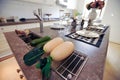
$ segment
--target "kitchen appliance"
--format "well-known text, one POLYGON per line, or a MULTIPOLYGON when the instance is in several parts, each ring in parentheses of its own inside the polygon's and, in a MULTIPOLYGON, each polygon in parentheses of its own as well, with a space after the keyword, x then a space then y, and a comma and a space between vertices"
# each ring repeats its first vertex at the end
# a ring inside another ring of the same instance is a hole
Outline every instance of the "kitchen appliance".
POLYGON ((86 31, 84 31, 72 32, 64 36, 80 41, 91 45, 98 47, 100 47, 100 45, 104 36, 105 31, 107 30, 108 26, 103 26, 104 29, 88 28, 86 31))
POLYGON ((55 72, 65 80, 76 80, 78 77, 80 73, 88 59, 88 56, 80 52, 76 51, 75 51, 71 54, 73 55, 71 55, 62 62, 62 64, 61 64, 57 67, 55 71, 57 71, 55 72))

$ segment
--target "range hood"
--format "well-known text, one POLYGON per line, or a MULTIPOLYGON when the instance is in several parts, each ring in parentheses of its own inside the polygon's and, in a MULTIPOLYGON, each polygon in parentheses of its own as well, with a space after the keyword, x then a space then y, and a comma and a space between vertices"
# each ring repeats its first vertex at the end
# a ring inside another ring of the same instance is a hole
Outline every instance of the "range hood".
POLYGON ((54 5, 55 1, 56 0, 16 0, 19 1, 23 1, 27 2, 40 4, 47 5, 54 5))
POLYGON ((67 2, 69 1, 65 0, 56 0, 56 4, 63 7, 67 7, 67 2))

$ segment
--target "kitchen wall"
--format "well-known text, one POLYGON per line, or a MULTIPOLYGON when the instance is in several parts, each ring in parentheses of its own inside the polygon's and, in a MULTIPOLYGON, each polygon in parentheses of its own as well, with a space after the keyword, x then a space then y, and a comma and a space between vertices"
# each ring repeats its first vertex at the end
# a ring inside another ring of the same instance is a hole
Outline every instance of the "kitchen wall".
POLYGON ((120 5, 119 2, 120 4, 120 0, 108 0, 106 7, 106 9, 103 16, 103 21, 101 21, 105 24, 110 25, 111 30, 110 31, 110 41, 120 44, 120 7, 119 9, 120 5))
POLYGON ((52 14, 53 15, 49 17, 53 18, 59 18, 60 14, 59 16, 59 10, 62 9, 65 11, 63 12, 69 12, 69 10, 56 5, 54 2, 53 5, 48 5, 36 3, 27 2, 22 0, 0 0, 0 17, 4 17, 17 16, 20 18, 37 18, 33 15, 33 11, 39 9, 37 8, 42 8, 43 16, 43 17, 47 17, 43 14, 48 13, 52 14))
POLYGON ((83 13, 84 6, 85 0, 77 0, 76 8, 79 13, 83 13))

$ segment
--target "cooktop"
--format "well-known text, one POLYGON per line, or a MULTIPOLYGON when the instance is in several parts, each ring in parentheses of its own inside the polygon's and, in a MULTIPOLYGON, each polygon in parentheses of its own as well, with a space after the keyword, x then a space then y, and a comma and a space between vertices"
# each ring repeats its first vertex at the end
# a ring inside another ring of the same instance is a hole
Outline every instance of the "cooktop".
POLYGON ((100 47, 100 45, 102 41, 105 34, 106 29, 107 31, 108 26, 103 26, 105 27, 101 27, 104 29, 92 28, 90 28, 86 30, 93 31, 99 34, 99 37, 88 37, 81 35, 79 35, 75 32, 70 33, 64 36, 71 38, 72 39, 74 39, 85 43, 98 47, 100 47))

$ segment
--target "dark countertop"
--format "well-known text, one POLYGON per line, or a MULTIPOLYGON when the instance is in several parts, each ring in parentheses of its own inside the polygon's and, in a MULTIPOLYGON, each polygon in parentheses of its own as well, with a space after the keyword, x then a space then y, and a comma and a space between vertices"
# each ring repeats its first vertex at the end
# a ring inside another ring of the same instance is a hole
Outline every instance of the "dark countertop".
MULTIPOLYGON (((89 58, 83 69, 79 75, 77 80, 102 80, 103 78, 104 68, 106 57, 108 45, 109 39, 109 27, 105 33, 105 35, 102 42, 100 47, 95 47, 91 45, 78 41, 72 39, 59 35, 58 30, 53 30, 49 28, 45 27, 47 28, 44 28, 44 33, 40 33, 38 28, 32 29, 31 31, 41 36, 49 35, 50 36, 53 38, 59 36, 63 37, 65 39, 63 40, 68 40, 73 42, 75 46, 75 50, 79 51, 89 56, 87 57, 89 58)), ((23 61, 23 57, 30 49, 27 44, 26 44, 17 36, 15 32, 9 32, 5 33, 5 36, 16 58, 16 59, 24 74, 27 79, 28 80, 42 80, 41 78, 41 74, 40 70, 37 70, 34 65, 33 65, 29 67, 25 65, 23 61)), ((50 80, 60 80, 57 78, 57 74, 54 74, 53 78, 50 80)))
MULTIPOLYGON (((4 23, 0 23, 0 27, 3 26, 15 25, 20 24, 25 24, 32 23, 36 23, 41 22, 37 19, 26 19, 26 21, 22 22, 21 21, 17 22, 10 22, 4 23)), ((58 20, 60 19, 57 18, 49 20, 45 19, 44 22, 49 22, 56 21, 60 21, 58 20)))

